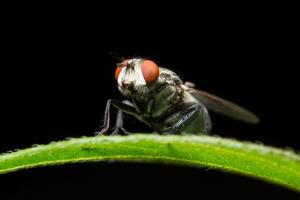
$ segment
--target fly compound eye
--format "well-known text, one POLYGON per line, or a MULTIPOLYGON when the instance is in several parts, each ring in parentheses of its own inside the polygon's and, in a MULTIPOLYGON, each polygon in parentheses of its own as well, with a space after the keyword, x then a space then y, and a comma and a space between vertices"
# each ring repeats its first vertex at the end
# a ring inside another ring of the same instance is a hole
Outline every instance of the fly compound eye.
POLYGON ((157 65, 157 64, 150 60, 144 60, 141 66, 142 73, 145 80, 147 84, 153 84, 157 79, 159 75, 159 69, 157 65))
POLYGON ((115 77, 117 81, 118 79, 119 75, 121 72, 124 66, 125 68, 128 64, 128 60, 124 60, 122 63, 119 63, 117 64, 117 68, 115 72, 115 77))
POLYGON ((121 72, 123 68, 123 67, 118 66, 115 72, 115 77, 117 81, 119 76, 119 75, 121 72))

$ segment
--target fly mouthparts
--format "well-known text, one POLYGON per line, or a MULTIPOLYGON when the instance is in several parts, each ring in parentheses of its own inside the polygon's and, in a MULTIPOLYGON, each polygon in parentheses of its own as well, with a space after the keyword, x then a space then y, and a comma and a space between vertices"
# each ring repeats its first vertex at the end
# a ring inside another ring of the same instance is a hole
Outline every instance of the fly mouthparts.
POLYGON ((122 83, 122 87, 128 90, 133 88, 134 84, 133 85, 133 81, 123 81, 122 83))

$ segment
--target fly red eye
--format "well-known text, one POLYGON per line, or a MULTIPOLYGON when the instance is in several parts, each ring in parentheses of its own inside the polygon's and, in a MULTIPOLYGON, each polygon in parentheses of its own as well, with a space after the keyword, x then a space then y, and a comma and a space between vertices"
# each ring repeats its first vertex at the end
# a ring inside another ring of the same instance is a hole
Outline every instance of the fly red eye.
POLYGON ((119 75, 121 72, 123 68, 124 67, 119 67, 121 66, 117 67, 116 71, 115 72, 115 77, 117 81, 119 76, 119 75))
POLYGON ((125 60, 121 63, 117 64, 117 68, 115 72, 115 77, 117 81, 119 76, 119 75, 121 72, 124 66, 125 68, 128 64, 128 60, 125 60))
POLYGON ((157 79, 159 75, 159 66, 158 68, 157 64, 150 60, 144 60, 142 65, 141 66, 142 73, 147 84, 151 84, 155 82, 157 79))

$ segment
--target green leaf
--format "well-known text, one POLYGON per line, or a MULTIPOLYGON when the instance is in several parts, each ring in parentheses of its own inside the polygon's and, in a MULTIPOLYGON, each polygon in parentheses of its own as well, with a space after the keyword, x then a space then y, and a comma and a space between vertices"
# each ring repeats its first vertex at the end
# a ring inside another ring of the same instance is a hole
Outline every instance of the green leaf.
POLYGON ((238 174, 254 177, 290 188, 296 191, 300 191, 300 156, 290 150, 283 150, 258 144, 244 142, 212 136, 200 135, 169 135, 139 134, 135 134, 128 136, 110 136, 88 137, 67 140, 33 147, 26 149, 0 155, 0 174, 6 173, 18 170, 42 166, 54 165, 68 163, 98 161, 112 160, 125 161, 137 161, 167 163, 202 167, 215 169, 238 174))

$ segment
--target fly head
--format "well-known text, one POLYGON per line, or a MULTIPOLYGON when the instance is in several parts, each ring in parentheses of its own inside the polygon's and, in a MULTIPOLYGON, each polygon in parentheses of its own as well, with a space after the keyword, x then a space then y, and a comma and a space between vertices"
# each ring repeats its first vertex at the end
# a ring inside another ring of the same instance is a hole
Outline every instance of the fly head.
POLYGON ((155 84, 158 79, 159 75, 159 68, 156 63, 150 60, 138 58, 130 59, 125 60, 121 63, 117 64, 117 68, 115 73, 115 77, 117 81, 120 92, 124 95, 128 97, 132 97, 135 95, 146 95, 151 87, 155 84))

